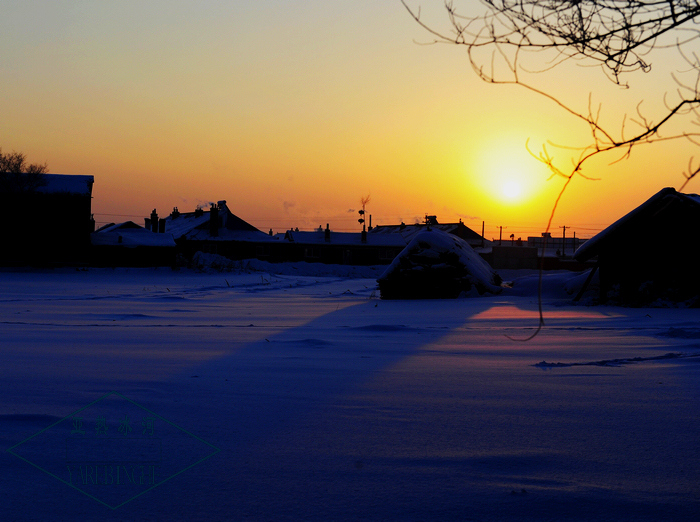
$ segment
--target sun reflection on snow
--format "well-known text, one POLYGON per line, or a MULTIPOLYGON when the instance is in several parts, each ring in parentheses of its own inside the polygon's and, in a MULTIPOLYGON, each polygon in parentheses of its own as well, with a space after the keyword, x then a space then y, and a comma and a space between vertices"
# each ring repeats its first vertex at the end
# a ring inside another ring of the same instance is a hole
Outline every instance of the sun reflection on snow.
MULTIPOLYGON (((538 319, 539 315, 536 309, 531 310, 523 309, 513 305, 502 304, 504 305, 496 305, 473 316, 471 320, 513 319, 538 319)), ((578 309, 568 309, 564 310, 547 310, 545 315, 549 318, 556 319, 609 319, 615 317, 621 317, 621 314, 602 313, 597 311, 578 309)))

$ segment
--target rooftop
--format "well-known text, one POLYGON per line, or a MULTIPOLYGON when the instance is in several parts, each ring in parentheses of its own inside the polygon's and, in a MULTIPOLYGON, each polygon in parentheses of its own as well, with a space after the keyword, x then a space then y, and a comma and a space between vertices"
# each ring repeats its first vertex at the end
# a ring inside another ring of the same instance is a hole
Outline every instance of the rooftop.
POLYGON ((45 184, 37 188, 37 192, 44 193, 65 193, 85 195, 90 196, 92 193, 92 188, 94 181, 94 176, 90 175, 75 175, 53 174, 43 174, 41 177, 45 184))

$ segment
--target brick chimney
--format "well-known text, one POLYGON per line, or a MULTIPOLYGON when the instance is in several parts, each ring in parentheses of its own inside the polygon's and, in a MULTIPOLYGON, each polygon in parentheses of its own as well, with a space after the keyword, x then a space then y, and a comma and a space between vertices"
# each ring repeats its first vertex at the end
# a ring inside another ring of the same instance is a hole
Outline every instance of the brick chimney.
POLYGON ((219 229, 219 209, 217 205, 212 204, 210 210, 209 225, 210 235, 217 238, 219 229))
POLYGON ((330 242, 331 240, 331 232, 329 228, 329 224, 327 222, 326 228, 324 232, 324 236, 325 242, 330 242))
POLYGON ((152 232, 156 233, 158 232, 159 220, 158 215, 155 208, 154 210, 153 208, 150 219, 151 228, 152 232))

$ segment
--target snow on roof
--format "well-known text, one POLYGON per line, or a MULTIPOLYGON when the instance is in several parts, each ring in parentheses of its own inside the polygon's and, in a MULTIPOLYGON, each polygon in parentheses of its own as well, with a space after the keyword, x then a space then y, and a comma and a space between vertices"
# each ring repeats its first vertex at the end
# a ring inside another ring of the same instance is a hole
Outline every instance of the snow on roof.
POLYGON ((700 211, 700 196, 693 194, 683 194, 670 187, 666 187, 657 193, 640 205, 588 240, 575 251, 574 258, 580 261, 585 261, 598 255, 601 247, 605 242, 613 240, 619 234, 623 234, 630 227, 634 227, 634 222, 646 215, 650 216, 659 211, 665 210, 669 204, 676 203, 689 203, 692 205, 698 205, 698 211, 700 211))
POLYGON ((190 213, 180 213, 177 217, 169 216, 165 218, 166 224, 165 230, 175 238, 179 238, 184 236, 188 233, 200 226, 205 225, 208 230, 209 216, 209 212, 204 212, 198 216, 196 212, 190 213))
MULTIPOLYGON (((374 227, 368 234, 377 235, 402 235, 407 245, 417 234, 428 230, 428 225, 419 223, 410 225, 379 225, 374 227)), ((475 242, 488 241, 484 239, 477 233, 462 223, 449 223, 447 224, 431 224, 430 229, 440 230, 447 233, 454 233, 461 228, 465 231, 468 236, 467 241, 475 242)))
MULTIPOLYGON (((211 235, 208 226, 208 219, 206 227, 195 228, 184 234, 184 238, 191 240, 224 241, 235 241, 258 242, 274 241, 275 239, 259 230, 232 230, 221 227, 218 230, 218 235, 214 236, 211 235)), ((166 226, 166 231, 168 230, 166 226)))
POLYGON ((138 228, 144 228, 137 224, 132 221, 128 221, 116 224, 112 223, 105 225, 101 227, 95 231, 96 233, 111 232, 117 230, 123 229, 138 228))
POLYGON ((129 221, 124 223, 116 224, 103 228, 91 234, 91 242, 93 246, 121 246, 127 248, 133 248, 138 246, 161 247, 176 247, 172 234, 166 233, 156 233, 139 226, 134 223, 129 221))
POLYGON ((63 192, 67 193, 85 195, 91 195, 94 181, 94 176, 88 175, 74 175, 52 174, 43 174, 42 179, 47 183, 37 188, 37 192, 44 193, 59 193, 63 192))
POLYGON ((367 232, 367 240, 363 243, 361 232, 338 232, 330 231, 330 241, 326 241, 325 236, 325 230, 317 230, 311 231, 297 231, 289 230, 285 235, 285 239, 291 242, 302 244, 356 245, 370 246, 397 247, 404 248, 408 242, 401 235, 373 235, 367 232))
POLYGON ((271 240, 271 237, 229 211, 225 201, 218 201, 219 214, 222 224, 219 228, 216 237, 210 234, 209 225, 211 210, 198 212, 180 213, 174 216, 172 214, 162 219, 166 221, 165 231, 172 234, 176 239, 183 238, 190 240, 236 241, 264 241, 271 240))

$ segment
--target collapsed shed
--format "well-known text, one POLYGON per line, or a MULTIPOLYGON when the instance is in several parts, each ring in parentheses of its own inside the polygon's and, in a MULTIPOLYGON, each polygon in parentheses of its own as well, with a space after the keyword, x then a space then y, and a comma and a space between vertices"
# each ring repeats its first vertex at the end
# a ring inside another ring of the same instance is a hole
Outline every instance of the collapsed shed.
POLYGON ((381 297, 385 299, 412 299, 455 298, 475 291, 479 294, 501 292, 501 279, 491 266, 476 253, 467 242, 454 235, 437 230, 429 230, 418 233, 392 262, 378 280, 381 297))

